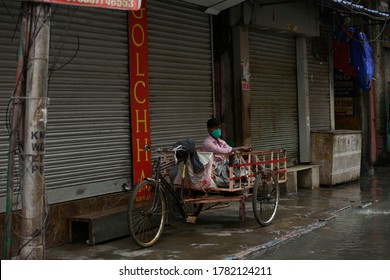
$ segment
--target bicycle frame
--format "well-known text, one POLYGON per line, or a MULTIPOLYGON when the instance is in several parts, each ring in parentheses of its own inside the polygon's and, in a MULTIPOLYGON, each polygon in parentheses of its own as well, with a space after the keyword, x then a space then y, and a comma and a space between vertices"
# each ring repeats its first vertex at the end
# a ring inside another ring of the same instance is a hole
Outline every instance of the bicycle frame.
MULTIPOLYGON (((181 208, 183 208, 184 204, 183 197, 183 184, 182 186, 180 196, 176 190, 176 188, 165 179, 163 174, 164 173, 160 172, 172 166, 177 164, 176 160, 172 160, 168 162, 164 163, 161 162, 162 158, 163 158, 161 154, 164 150, 158 150, 159 155, 158 156, 156 160, 156 166, 153 171, 155 176, 152 180, 155 180, 159 187, 163 186, 162 192, 163 190, 164 194, 166 190, 170 193, 181 208)), ((158 193, 155 195, 155 199, 158 199, 158 193)), ((185 170, 186 163, 184 161, 184 170, 185 170)), ((181 176, 184 177, 184 172, 183 172, 181 176)), ((156 192, 158 192, 158 187, 157 189, 156 187, 156 192)))

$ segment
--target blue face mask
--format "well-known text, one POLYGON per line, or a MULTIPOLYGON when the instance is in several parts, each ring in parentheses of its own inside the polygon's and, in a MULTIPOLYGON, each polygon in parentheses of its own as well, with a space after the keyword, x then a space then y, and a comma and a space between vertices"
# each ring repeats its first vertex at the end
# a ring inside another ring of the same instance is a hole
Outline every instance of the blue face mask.
POLYGON ((211 133, 212 136, 217 139, 221 137, 221 129, 214 129, 216 130, 212 130, 211 133))

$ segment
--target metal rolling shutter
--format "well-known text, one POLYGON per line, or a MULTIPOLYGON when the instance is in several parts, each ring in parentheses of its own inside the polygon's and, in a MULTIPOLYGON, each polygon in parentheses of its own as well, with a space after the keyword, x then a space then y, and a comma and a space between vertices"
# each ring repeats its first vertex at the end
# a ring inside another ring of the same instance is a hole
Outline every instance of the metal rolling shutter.
POLYGON ((296 66, 296 57, 295 40, 293 36, 285 35, 269 34, 252 28, 249 33, 250 68, 251 78, 251 140, 254 148, 262 150, 282 148, 287 148, 288 164, 291 165, 294 161, 299 162, 298 116, 297 101, 296 66))
POLYGON ((313 39, 308 39, 307 48, 308 71, 309 89, 310 111, 310 126, 312 130, 331 130, 330 101, 330 92, 329 69, 328 56, 327 41, 320 38, 311 38, 313 39))
MULTIPOLYGON (((50 66, 48 120, 46 139, 45 175, 50 203, 119 191, 123 182, 127 182, 131 175, 130 152, 129 85, 127 12, 115 10, 96 9, 59 5, 52 5, 50 66)), ((0 5, 1 20, 0 53, 1 62, 0 89, 1 128, 0 141, 0 169, 1 175, 0 196, 5 196, 8 143, 8 134, 5 128, 5 115, 6 105, 13 91, 15 79, 18 33, 16 32, 14 41, 11 40, 17 23, 20 4, 12 1, 4 1, 14 14, 13 18, 9 17, 8 11, 0 5)))
MULTIPOLYGON (((19 10, 21 6, 21 2, 17 2, 9 0, 0 1, 0 198, 3 199, 6 195, 8 158, 9 146, 9 136, 6 122, 7 106, 14 91, 15 85, 15 80, 17 61, 17 54, 19 39, 19 30, 17 25, 19 14, 19 10)), ((5 203, 2 203, 1 209, 5 207, 5 203)))
POLYGON ((128 179, 131 174, 130 147, 129 86, 127 12, 118 10, 85 8, 62 5, 53 5, 52 11, 53 15, 51 23, 51 49, 50 66, 52 71, 49 82, 49 95, 47 139, 46 150, 46 181, 49 189, 69 187, 76 185, 83 185, 92 195, 109 193, 120 189, 120 182, 128 179))
POLYGON ((154 146, 170 146, 178 140, 188 137, 195 139, 197 147, 201 145, 207 133, 206 123, 213 113, 212 72, 212 63, 210 19, 208 14, 204 13, 204 10, 192 5, 186 4, 181 1, 163 1, 151 0, 147 2, 149 42, 149 78, 151 122, 151 141, 154 146))

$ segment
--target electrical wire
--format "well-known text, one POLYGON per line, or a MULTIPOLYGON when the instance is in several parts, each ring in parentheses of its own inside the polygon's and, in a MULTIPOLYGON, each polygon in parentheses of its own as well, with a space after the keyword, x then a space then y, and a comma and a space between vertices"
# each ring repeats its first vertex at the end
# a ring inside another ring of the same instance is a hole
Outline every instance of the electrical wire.
MULTIPOLYGON (((18 213, 17 207, 18 208, 19 202, 15 204, 13 200, 14 198, 13 192, 16 191, 16 197, 18 200, 22 190, 21 177, 25 177, 26 173, 23 174, 23 170, 28 171, 23 167, 23 163, 26 159, 23 155, 24 148, 20 138, 14 134, 18 133, 19 128, 22 122, 21 114, 18 116, 14 116, 13 108, 10 104, 17 98, 17 102, 23 103, 23 98, 18 98, 15 94, 19 88, 22 77, 26 76, 27 71, 31 70, 27 64, 27 57, 33 44, 34 44, 38 34, 42 30, 36 28, 38 21, 42 21, 40 28, 44 27, 46 21, 50 21, 50 18, 42 19, 43 13, 43 9, 40 9, 38 14, 35 16, 30 15, 28 9, 20 8, 20 14, 24 17, 28 18, 34 22, 28 24, 31 30, 23 30, 19 33, 24 35, 26 31, 29 35, 30 39, 27 46, 23 46, 24 39, 21 38, 21 42, 22 64, 17 75, 15 87, 6 109, 6 125, 10 140, 14 138, 16 142, 16 150, 9 150, 9 157, 8 174, 10 174, 11 169, 14 170, 14 166, 10 166, 11 156, 19 158, 19 172, 16 172, 11 178, 18 178, 18 186, 16 187, 8 182, 10 180, 10 176, 7 177, 7 192, 9 192, 7 196, 8 209, 11 209, 7 213, 7 221, 10 220, 13 213, 18 213), (15 117, 19 118, 15 121, 15 117)), ((21 248, 19 248, 19 252, 30 242, 40 234, 47 228, 48 211, 48 207, 46 193, 46 186, 43 186, 43 193, 45 196, 43 199, 44 207, 44 211, 38 215, 43 215, 43 221, 42 228, 36 231, 30 236, 28 241, 23 243, 21 248)), ((12 243, 11 236, 7 235, 7 246, 12 243)), ((7 223, 7 227, 12 227, 12 223, 7 223)), ((34 184, 42 185, 41 182, 35 182, 34 184)), ((20 25, 20 16, 17 24, 20 25)), ((27 217, 22 217, 22 219, 26 219, 27 217)), ((14 231, 14 235, 18 233, 14 231)), ((41 176, 41 181, 44 179, 41 176)), ((51 6, 47 6, 48 9, 51 6)), ((30 166, 32 163, 30 160, 30 166)), ((10 255, 6 257, 11 257, 10 255)))
POLYGON ((345 13, 349 13, 353 15, 360 14, 358 15, 364 16, 373 20, 382 21, 388 19, 390 15, 389 13, 382 12, 375 10, 366 8, 365 6, 358 4, 361 2, 360 0, 356 3, 350 1, 338 0, 316 0, 317 4, 323 7, 326 7, 331 8, 338 11, 338 12, 345 13))
MULTIPOLYGON (((23 4, 19 11, 19 17, 17 20, 12 40, 16 37, 17 30, 17 26, 20 26, 22 16, 23 17, 27 17, 33 20, 29 25, 30 29, 28 32, 30 35, 30 40, 27 46, 22 45, 23 61, 24 61, 16 80, 14 89, 8 102, 6 109, 6 128, 11 140, 13 134, 18 132, 18 128, 22 123, 21 115, 17 116, 14 116, 12 103, 15 101, 15 95, 22 78, 27 72, 32 70, 30 65, 26 64, 28 54, 37 37, 40 30, 36 28, 38 21, 49 21, 54 15, 58 5, 51 5, 55 7, 55 11, 46 19, 41 18, 43 11, 42 9, 37 16, 33 17, 28 9, 23 8, 23 4), (17 126, 12 128, 13 117, 17 117, 17 126)), ((20 138, 15 135, 16 142, 16 149, 13 151, 9 151, 9 156, 14 155, 15 158, 19 158, 19 166, 16 168, 12 168, 16 171, 13 177, 18 183, 12 186, 7 182, 7 191, 10 191, 10 187, 15 195, 10 196, 6 196, 10 198, 9 204, 11 205, 12 209, 7 215, 7 219, 11 217, 10 215, 16 214, 15 217, 18 217, 19 222, 28 217, 22 217, 20 212, 18 210, 20 204, 19 199, 22 192, 22 178, 27 174, 22 170, 28 170, 24 165, 26 159, 23 155, 24 148, 20 138)), ((41 233, 47 229, 48 224, 47 222, 49 217, 48 202, 46 195, 46 186, 44 186, 44 195, 45 193, 44 204, 45 210, 43 214, 44 216, 44 221, 42 225, 42 228, 27 238, 19 249, 19 252, 41 233)), ((80 41, 78 36, 77 39, 77 48, 73 56, 65 63, 59 67, 53 67, 50 71, 50 76, 56 71, 63 69, 67 65, 77 56, 80 46, 80 41)), ((55 66, 64 46, 63 42, 60 48, 58 46, 66 36, 66 32, 64 32, 60 40, 54 48, 52 47, 53 53, 57 49, 60 49, 54 57, 55 66)), ((78 7, 72 11, 74 12, 68 20, 66 30, 67 30, 78 7)), ((11 18, 15 20, 15 18, 4 2, 4 0, 1 0, 8 12, 11 18)), ((9 240, 7 241, 8 245, 12 243, 12 236, 8 236, 9 240)), ((17 102, 21 102, 21 107, 25 103, 23 98, 15 102, 17 102)), ((9 172, 11 168, 10 164, 7 169, 9 172)), ((14 230, 14 234, 19 235, 14 230)), ((42 24, 40 28, 45 27, 42 24)), ((25 237, 20 237, 21 239, 25 239, 25 237)), ((6 179, 10 179, 8 175, 6 179)))
MULTIPOLYGON (((80 47, 80 39, 78 33, 77 36, 77 47, 74 53, 71 58, 60 66, 57 66, 57 63, 60 57, 61 57, 61 53, 64 47, 64 40, 65 36, 68 31, 71 22, 72 22, 74 15, 77 11, 79 6, 76 6, 73 10, 66 24, 66 27, 62 33, 60 40, 57 42, 56 46, 52 48, 53 52, 55 52, 57 48, 58 50, 58 46, 61 42, 61 47, 55 56, 54 56, 52 65, 53 65, 49 70, 49 74, 48 83, 50 83, 51 77, 54 72, 62 69, 73 61, 73 60, 77 55, 79 51, 80 47)), ((70 11, 70 7, 68 7, 68 14, 70 11)))

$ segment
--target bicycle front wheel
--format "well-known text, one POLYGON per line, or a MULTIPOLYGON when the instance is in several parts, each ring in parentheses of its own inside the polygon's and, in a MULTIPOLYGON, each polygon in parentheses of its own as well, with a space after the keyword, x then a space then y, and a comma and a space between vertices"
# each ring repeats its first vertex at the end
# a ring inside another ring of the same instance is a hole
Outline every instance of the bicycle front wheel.
POLYGON ((130 196, 128 214, 128 224, 131 238, 139 247, 149 247, 154 245, 158 240, 163 230, 166 219, 166 201, 164 192, 160 188, 157 183, 153 180, 146 179, 138 184, 134 189, 130 196))
POLYGON ((264 226, 271 224, 276 214, 277 209, 279 202, 279 197, 280 195, 278 182, 277 177, 272 170, 266 169, 261 172, 256 178, 253 188, 253 193, 252 204, 255 217, 258 223, 264 226))

